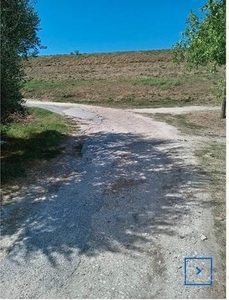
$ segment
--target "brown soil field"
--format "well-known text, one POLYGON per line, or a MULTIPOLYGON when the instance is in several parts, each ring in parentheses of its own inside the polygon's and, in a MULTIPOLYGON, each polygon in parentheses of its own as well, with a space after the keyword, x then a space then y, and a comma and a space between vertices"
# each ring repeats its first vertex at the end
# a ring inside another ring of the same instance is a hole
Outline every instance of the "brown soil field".
POLYGON ((201 104, 216 104, 216 92, 219 80, 223 75, 223 67, 214 74, 210 72, 208 67, 203 67, 191 71, 187 71, 184 64, 177 65, 173 63, 172 58, 173 54, 171 50, 159 50, 157 51, 145 51, 96 54, 64 55, 48 56, 29 58, 24 64, 27 81, 22 91, 25 98, 66 102, 83 103, 89 103, 103 105, 126 107, 148 107, 169 106, 201 104))

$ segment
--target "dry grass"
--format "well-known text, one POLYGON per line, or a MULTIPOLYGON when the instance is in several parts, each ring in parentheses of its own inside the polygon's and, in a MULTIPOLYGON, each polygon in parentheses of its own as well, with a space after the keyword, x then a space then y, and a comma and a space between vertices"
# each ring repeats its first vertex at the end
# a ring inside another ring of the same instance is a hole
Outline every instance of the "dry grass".
POLYGON ((88 103, 126 107, 141 107, 170 106, 192 104, 211 104, 216 103, 214 91, 222 74, 223 69, 214 74, 210 74, 208 68, 203 68, 190 72, 185 69, 184 65, 175 65, 172 61, 172 51, 140 51, 138 52, 129 52, 105 54, 72 55, 52 56, 32 58, 25 62, 25 69, 27 82, 23 91, 25 98, 37 98, 47 100, 88 103))
POLYGON ((182 133, 190 135, 210 136, 213 137, 226 137, 226 119, 220 118, 220 112, 214 111, 208 111, 202 112, 195 112, 184 114, 178 115, 168 114, 164 114, 158 113, 153 115, 153 117, 159 120, 162 120, 180 129, 182 133))
POLYGON ((213 137, 212 142, 208 143, 201 149, 194 151, 199 160, 202 171, 210 179, 209 192, 211 193, 213 206, 212 210, 215 226, 215 231, 218 242, 221 247, 222 262, 225 264, 226 252, 226 147, 225 143, 217 142, 216 139, 220 137, 226 137, 226 119, 221 119, 219 113, 209 111, 207 112, 198 112, 181 115, 157 114, 156 119, 163 120, 179 128, 183 133, 191 135, 198 135, 208 137, 213 137))

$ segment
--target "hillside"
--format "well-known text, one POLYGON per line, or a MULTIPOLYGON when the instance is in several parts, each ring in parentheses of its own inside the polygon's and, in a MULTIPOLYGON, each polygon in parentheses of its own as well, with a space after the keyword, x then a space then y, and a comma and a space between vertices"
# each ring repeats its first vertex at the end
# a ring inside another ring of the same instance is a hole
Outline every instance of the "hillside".
POLYGON ((88 103, 111 106, 116 105, 124 107, 143 106, 147 107, 202 104, 216 104, 216 98, 215 91, 219 79, 222 75, 223 69, 214 74, 210 73, 208 68, 201 68, 192 72, 188 72, 183 64, 177 66, 172 61, 172 52, 168 50, 161 50, 159 51, 148 51, 128 52, 97 54, 61 55, 30 58, 25 62, 25 70, 27 82, 23 90, 23 94, 25 98, 34 98, 46 100, 81 103, 88 103))

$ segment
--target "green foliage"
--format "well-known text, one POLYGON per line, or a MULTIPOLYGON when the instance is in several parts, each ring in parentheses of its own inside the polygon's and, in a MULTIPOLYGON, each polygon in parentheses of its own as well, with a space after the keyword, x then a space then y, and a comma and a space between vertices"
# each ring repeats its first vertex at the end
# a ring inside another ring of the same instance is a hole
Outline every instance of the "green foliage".
POLYGON ((22 96, 20 90, 22 86, 23 80, 22 60, 33 53, 37 53, 39 47, 41 47, 40 40, 37 36, 37 32, 39 29, 39 18, 29 0, 2 0, 1 3, 1 122, 5 123, 9 120, 9 116, 16 113, 20 115, 24 112, 22 96))
POLYGON ((220 66, 225 65, 226 61, 226 0, 208 0, 204 6, 200 8, 201 16, 197 16, 192 10, 186 22, 187 26, 182 35, 183 37, 181 41, 174 45, 174 60, 177 62, 186 61, 188 67, 191 68, 202 65, 206 65, 210 64, 212 70, 215 70, 216 66, 220 66))
POLYGON ((223 100, 225 100, 225 94, 226 82, 226 78, 224 77, 220 79, 218 83, 218 87, 216 91, 216 95, 218 104, 222 103, 223 100))

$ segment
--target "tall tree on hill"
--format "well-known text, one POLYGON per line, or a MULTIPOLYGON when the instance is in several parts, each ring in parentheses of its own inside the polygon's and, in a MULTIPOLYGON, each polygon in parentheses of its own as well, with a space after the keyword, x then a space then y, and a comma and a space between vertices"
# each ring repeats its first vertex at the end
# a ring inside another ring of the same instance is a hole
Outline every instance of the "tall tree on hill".
POLYGON ((37 14, 34 10, 34 7, 29 0, 2 0, 1 3, 1 122, 7 122, 9 115, 16 113, 19 114, 23 114, 24 110, 23 105, 23 100, 20 91, 22 85, 23 79, 22 60, 29 55, 37 51, 41 46, 40 40, 37 36, 37 32, 39 29, 40 20, 37 14))
MULTIPOLYGON (((217 66, 222 66, 226 64, 226 0, 208 0, 204 6, 200 8, 202 15, 198 16, 192 10, 188 18, 186 24, 187 26, 182 35, 182 40, 174 45, 174 60, 177 62, 186 61, 188 68, 193 68, 202 65, 210 65, 212 71, 216 70, 217 66)), ((225 116, 225 98, 222 103, 223 111, 223 116, 225 116)))

